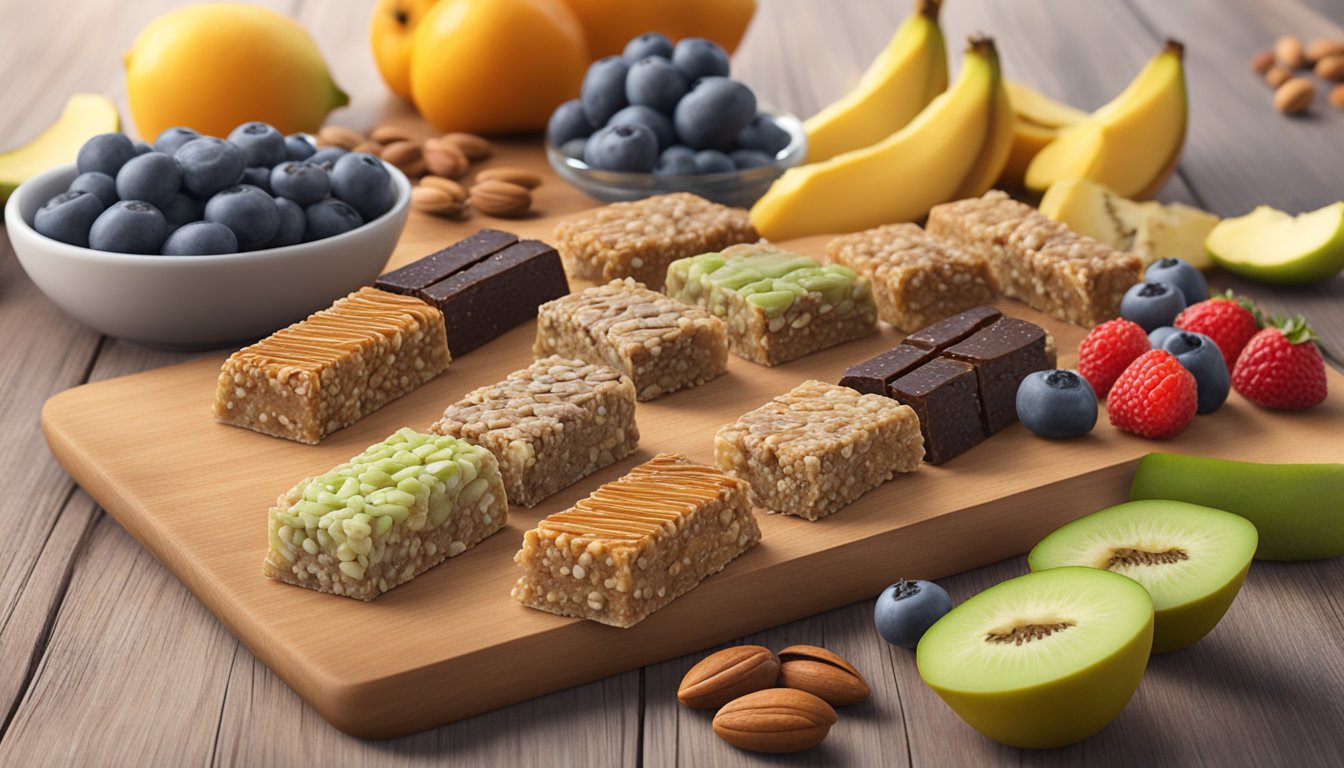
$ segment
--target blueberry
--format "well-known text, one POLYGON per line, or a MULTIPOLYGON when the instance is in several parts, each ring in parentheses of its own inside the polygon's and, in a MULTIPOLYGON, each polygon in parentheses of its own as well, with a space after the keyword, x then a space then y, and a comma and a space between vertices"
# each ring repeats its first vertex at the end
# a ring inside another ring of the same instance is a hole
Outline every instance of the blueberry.
POLYGON ((667 59, 659 56, 649 56, 631 65, 625 81, 625 96, 629 104, 647 106, 667 115, 671 115, 678 102, 688 91, 689 83, 684 74, 667 59))
POLYGON ((134 157, 123 165, 115 178, 116 194, 122 200, 139 200, 147 202, 160 209, 166 207, 172 196, 178 193, 182 185, 182 176, 177 162, 166 153, 154 152, 134 157))
POLYGON ((203 216, 203 206, 199 201, 187 195, 179 193, 172 196, 168 203, 161 210, 169 226, 170 232, 188 223, 201 220, 203 216))
POLYGON ((269 189, 277 198, 287 198, 300 206, 306 206, 330 195, 332 187, 331 176, 328 171, 320 166, 311 165, 298 162, 288 162, 276 166, 269 173, 269 189))
POLYGON ((245 169, 244 175, 240 183, 255 186, 269 194, 273 194, 270 184, 271 169, 266 167, 249 167, 245 169))
POLYGON ((181 169, 182 185, 186 192, 200 198, 208 198, 220 191, 238 184, 242 178, 246 167, 246 162, 242 151, 236 145, 215 137, 199 137, 186 142, 177 149, 173 156, 181 169))
POLYGON ((699 174, 725 173, 734 172, 736 167, 731 158, 725 153, 715 150, 703 150, 695 154, 694 158, 699 174))
POLYGON ((106 208, 119 200, 116 189, 115 180, 109 175, 99 172, 87 172, 79 175, 72 181, 68 189, 72 191, 86 191, 95 195, 106 208))
POLYGON ((909 581, 903 579, 885 589, 875 603, 874 620, 878 633, 890 643, 913 651, 927 630, 954 607, 951 599, 943 588, 931 582, 923 580, 909 581))
POLYGON ((560 146, 576 138, 587 138, 594 130, 585 115, 582 104, 578 98, 565 102, 555 109, 548 121, 546 134, 549 142, 554 146, 560 146))
POLYGON ((1055 369, 1035 372, 1025 377, 1017 388, 1016 409, 1019 418, 1029 431, 1042 437, 1053 438, 1069 438, 1088 434, 1096 424, 1098 413, 1098 401, 1090 383, 1075 371, 1055 369))
POLYGON ((1178 331, 1166 337, 1161 347, 1173 354, 1177 359, 1195 378, 1197 385, 1197 413, 1206 414, 1217 410, 1225 401, 1229 394, 1230 379, 1225 360, 1216 343, 1206 335, 1188 331, 1178 331))
POLYGON ((587 138, 576 138, 568 141, 561 145, 560 150, 565 156, 578 160, 582 160, 586 150, 587 138))
POLYGON ((172 127, 161 132, 155 140, 154 145, 156 150, 172 156, 182 145, 196 138, 200 138, 201 134, 195 130, 187 127, 172 127))
POLYGON ((650 56, 659 56, 670 59, 674 50, 671 40, 666 36, 657 32, 648 32, 631 39, 626 45, 622 53, 622 58, 632 63, 650 56))
POLYGON ((740 82, 720 77, 709 77, 697 81, 688 94, 676 106, 674 116, 676 132, 682 142, 696 149, 713 149, 726 150, 732 146, 740 133, 751 121, 756 112, 756 99, 750 88, 740 82))
POLYGON ((254 121, 237 126, 228 136, 228 140, 239 147, 243 152, 247 166, 269 168, 286 160, 286 148, 284 136, 272 126, 264 122, 254 121))
POLYGON ((1145 281, 1134 285, 1122 297, 1120 308, 1121 316, 1140 325, 1148 333, 1159 327, 1172 325, 1176 316, 1186 307, 1184 295, 1179 289, 1170 283, 1164 282, 1145 281))
POLYGON ((306 218, 303 207, 291 200, 279 196, 275 201, 280 217, 277 233, 266 245, 267 248, 280 247, 297 244, 303 241, 306 227, 306 218))
POLYGON ((660 151, 674 143, 676 138, 671 120, 665 115, 648 106, 634 105, 618 111, 608 122, 608 126, 625 125, 641 125, 651 130, 654 134, 660 151))
POLYGON ((597 61, 590 65, 583 80, 580 93, 581 106, 589 124, 593 126, 605 126, 610 117, 627 105, 625 93, 625 81, 630 65, 620 57, 608 56, 597 61))
POLYGON ((162 246, 162 255, 185 255, 183 256, 229 254, 238 252, 239 248, 236 236, 230 228, 222 224, 204 221, 195 221, 180 227, 171 233, 162 246))
POLYGON ((584 162, 591 167, 603 170, 643 173, 650 173, 658 155, 658 141, 653 131, 644 125, 624 124, 604 127, 592 135, 587 142, 584 155, 584 162))
POLYGON ((331 146, 316 151, 302 162, 312 165, 320 166, 330 170, 341 157, 348 154, 348 150, 338 147, 331 146))
POLYGON ((677 145, 664 150, 656 162, 653 171, 655 175, 665 176, 696 175, 700 172, 695 161, 695 155, 693 151, 681 145, 677 145))
POLYGON ((76 166, 79 173, 100 172, 115 178, 122 165, 137 155, 133 143, 125 135, 118 133, 105 133, 90 138, 81 146, 77 153, 76 166))
POLYGON ((746 149, 736 149, 729 153, 730 158, 737 170, 743 170, 770 165, 774 162, 774 157, 768 154, 759 151, 746 149))
POLYGON ((680 40, 671 56, 672 63, 683 72, 689 83, 704 77, 727 77, 729 73, 729 61, 727 53, 718 45, 709 39, 692 37, 680 40))
POLYGON ((143 141, 135 141, 134 147, 136 156, 142 155, 154 151, 154 147, 143 141))
POLYGON ((779 125, 773 117, 765 113, 758 112, 736 138, 739 149, 759 151, 773 158, 791 142, 792 136, 779 125))
POLYGON ((363 225, 363 220, 358 212, 354 208, 342 201, 334 198, 326 198, 305 208, 306 225, 305 230, 305 241, 315 241, 338 235, 363 225))
POLYGON ((354 208, 361 216, 363 221, 371 221, 391 208, 395 200, 390 174, 380 159, 368 153, 350 153, 340 158, 333 167, 330 176, 332 194, 354 208))
POLYGON ((167 236, 168 225, 162 213, 152 204, 137 200, 121 201, 106 209, 93 223, 89 233, 89 247, 97 250, 141 254, 157 254, 167 236))
POLYGON ((284 138, 286 155, 285 159, 291 161, 302 161, 311 157, 316 151, 316 147, 310 138, 305 134, 293 134, 284 138))
POLYGON ((1209 296, 1207 282, 1199 269, 1179 258, 1163 258, 1149 265, 1145 273, 1145 280, 1167 282, 1177 287, 1183 295, 1187 306, 1206 300, 1209 296))
POLYGON ((235 185, 217 193, 206 202, 203 215, 206 221, 220 223, 232 230, 237 239, 240 250, 249 250, 263 246, 275 236, 279 225, 279 213, 273 198, 259 188, 249 185, 235 185))
POLYGON ((1161 349, 1166 339, 1180 329, 1170 326, 1161 326, 1151 331, 1148 335, 1150 344, 1153 349, 1161 349))
POLYGON ((71 190, 55 196, 44 203, 35 213, 33 226, 36 231, 46 237, 75 246, 85 247, 89 245, 90 228, 103 212, 105 207, 96 194, 84 190, 71 190))

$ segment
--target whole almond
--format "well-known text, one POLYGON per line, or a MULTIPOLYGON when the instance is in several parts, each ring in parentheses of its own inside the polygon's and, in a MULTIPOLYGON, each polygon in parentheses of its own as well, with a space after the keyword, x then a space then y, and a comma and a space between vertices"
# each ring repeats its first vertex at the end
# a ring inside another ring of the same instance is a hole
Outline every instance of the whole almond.
POLYGON ((816 646, 798 645, 787 648, 780 652, 780 685, 814 694, 833 706, 846 706, 859 703, 869 698, 871 691, 863 677, 851 663, 833 652, 816 646))
POLYGON ((1321 58, 1316 64, 1314 70, 1315 75, 1323 80, 1337 81, 1344 80, 1344 54, 1334 54, 1321 58))
POLYGON ((498 180, 489 180, 472 186, 469 192, 470 201, 475 209, 487 215, 498 217, 516 217, 527 213, 531 206, 531 194, 527 188, 516 184, 498 180))
POLYGON ((432 187, 439 189, 447 193, 457 202, 464 202, 468 196, 467 190, 455 181, 441 177, 432 175, 426 175, 420 179, 419 186, 432 187))
POLYGON ((365 141, 354 147, 350 151, 370 154, 376 157, 380 157, 383 150, 383 146, 375 142, 365 141))
POLYGON ((422 146, 422 153, 428 173, 445 178, 455 179, 464 176, 468 169, 470 162, 463 152, 453 143, 440 138, 426 139, 422 146))
POLYGON ((446 191, 430 186, 422 186, 418 185, 411 190, 411 207, 419 212, 442 216, 454 217, 459 216, 466 210, 461 200, 456 200, 446 191))
POLYGON ((1334 107, 1344 109, 1344 83, 1333 87, 1329 94, 1329 101, 1334 107))
POLYGON ((1251 70, 1262 75, 1270 69, 1275 63, 1275 55, 1273 51, 1265 49, 1258 52, 1253 55, 1250 61, 1251 70))
POLYGON ((1264 80, 1271 88, 1277 88, 1293 77, 1290 71, 1282 67, 1276 65, 1267 70, 1264 76, 1264 80))
POLYGON ((370 131, 369 136, 370 140, 383 144, 405 141, 412 141, 418 144, 419 140, 414 132, 404 127, 390 124, 384 124, 376 127, 370 131))
POLYGON ((521 169, 509 167, 497 167, 483 170, 476 175, 475 179, 478 184, 492 179, 504 181, 525 187, 530 190, 539 187, 543 181, 540 175, 521 169))
POLYGON ((704 658, 690 669, 683 678, 677 692, 678 700, 687 707, 698 709, 716 709, 746 694, 775 687, 781 665, 775 654, 765 647, 754 645, 743 645, 723 649, 704 658))
POLYGON ((402 140, 389 143, 382 146, 381 158, 396 167, 409 176, 416 176, 424 173, 425 165, 419 143, 407 140, 402 140))
POLYGON ((317 145, 321 147, 334 146, 348 150, 352 150, 364 142, 365 138, 361 133, 345 126, 329 125, 321 128, 316 136, 317 145))
POLYGON ((833 708, 815 695, 795 689, 775 688, 757 691, 729 702, 713 717, 712 726, 718 736, 735 747, 758 752, 779 753, 797 752, 815 747, 821 743, 838 717, 833 708))
POLYGON ((1295 70, 1305 66, 1306 60, 1302 44, 1299 38, 1293 35, 1284 35, 1277 40, 1274 48, 1276 57, 1280 65, 1290 70, 1295 70))
POLYGON ((459 132, 445 134, 442 138, 456 145, 470 161, 478 161, 486 159, 492 155, 492 146, 488 140, 480 136, 472 134, 459 132))
POLYGON ((1274 108, 1281 113, 1288 114, 1300 113, 1308 108, 1314 99, 1316 92, 1315 84, 1309 79, 1302 77, 1296 77, 1285 82, 1276 91, 1273 101, 1274 108))
POLYGON ((1317 38, 1311 41, 1304 49, 1305 58, 1310 62, 1316 62, 1328 56, 1344 54, 1344 40, 1336 39, 1317 38))

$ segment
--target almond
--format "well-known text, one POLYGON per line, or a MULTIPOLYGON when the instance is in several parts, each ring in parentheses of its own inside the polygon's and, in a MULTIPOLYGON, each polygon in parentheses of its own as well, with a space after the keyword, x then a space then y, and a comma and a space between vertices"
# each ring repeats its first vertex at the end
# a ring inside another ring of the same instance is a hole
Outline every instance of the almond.
POLYGON ((754 692, 729 702, 714 717, 712 725, 717 736, 735 747, 758 752, 781 753, 795 752, 812 748, 820 744, 838 718, 833 708, 820 698, 804 691, 782 688, 773 688, 754 692))
POLYGON ((1334 106, 1338 108, 1344 109, 1344 83, 1333 87, 1329 94, 1329 102, 1334 106))
POLYGON ((419 184, 421 186, 437 188, 447 193, 457 202, 464 202, 467 198, 468 194, 465 188, 455 181, 441 177, 432 175, 426 175, 420 179, 419 184))
POLYGON ((1265 72, 1264 79, 1266 83, 1273 88, 1277 88, 1290 79, 1292 75, 1290 71, 1280 66, 1274 66, 1265 72))
POLYGON ((1311 41, 1304 50, 1305 58, 1310 62, 1316 62, 1329 56, 1344 54, 1344 40, 1318 38, 1311 41))
POLYGON ((419 212, 448 217, 460 216, 466 210, 462 201, 456 200, 446 191, 430 186, 417 185, 411 192, 411 207, 419 212))
POLYGON ((498 217, 516 217, 527 213, 531 206, 531 194, 527 188, 519 185, 498 180, 488 180, 471 187, 469 194, 473 207, 487 215, 498 217))
POLYGON ((428 172, 434 175, 446 178, 455 179, 464 176, 468 170, 469 160, 456 144, 440 138, 426 140, 422 146, 422 153, 428 172))
POLYGON ((1284 82, 1276 91, 1273 101, 1274 108, 1281 113, 1288 114, 1300 113, 1308 108, 1315 97, 1316 89, 1312 81, 1303 77, 1296 77, 1284 82))
POLYGON ((414 132, 407 128, 400 126, 388 124, 384 124, 374 128, 369 134, 369 139, 382 144, 390 144, 395 142, 408 141, 419 143, 419 139, 414 132))
POLYGON ((1344 80, 1344 54, 1334 54, 1321 58, 1316 64, 1314 70, 1315 75, 1323 80, 1337 81, 1344 80))
POLYGON ((690 669, 682 680, 676 695, 683 705, 698 709, 716 709, 733 700, 750 693, 775 686, 780 666, 778 658, 769 649, 755 645, 743 645, 724 649, 706 657, 690 669))
POLYGON ((479 161, 490 157, 492 153, 492 146, 488 140, 480 136, 472 134, 459 132, 444 134, 443 139, 457 146, 470 161, 479 161))
POLYGON ((494 179, 504 181, 525 187, 530 190, 539 187, 543 181, 540 175, 521 169, 509 167, 497 167, 484 170, 478 173, 475 178, 478 184, 482 182, 494 179))
POLYGON ((779 653, 780 663, 780 685, 814 694, 833 706, 846 706, 859 703, 869 698, 871 691, 863 677, 853 665, 839 655, 818 646, 797 645, 785 649, 779 653))
POLYGON ((383 147, 375 142, 367 141, 353 147, 350 151, 370 154, 376 157, 380 157, 383 149, 383 147))
POLYGON ((1250 63, 1252 71, 1258 74, 1264 74, 1275 64, 1275 56, 1273 51, 1269 50, 1261 50, 1252 56, 1250 63))
POLYGON ((395 166, 408 176, 417 176, 423 174, 425 170, 425 164, 419 142, 403 140, 389 143, 382 146, 381 159, 395 166))
POLYGON ((1302 44, 1298 37, 1291 35, 1284 35, 1277 40, 1274 48, 1276 57, 1280 65, 1290 70, 1300 69, 1307 64, 1302 44))
POLYGON ((316 137, 318 147, 336 146, 348 150, 352 150, 365 141, 365 136, 351 128, 337 125, 329 125, 320 129, 316 137))

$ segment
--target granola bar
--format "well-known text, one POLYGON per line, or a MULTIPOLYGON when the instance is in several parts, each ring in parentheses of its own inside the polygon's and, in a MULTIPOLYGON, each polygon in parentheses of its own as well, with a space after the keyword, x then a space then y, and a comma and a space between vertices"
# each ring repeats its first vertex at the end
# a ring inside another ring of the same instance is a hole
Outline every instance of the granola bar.
POLYGON ((750 484, 752 502, 773 512, 815 520, 833 513, 894 476, 896 472, 915 472, 924 455, 924 445, 915 411, 887 397, 859 393, 850 388, 809 380, 718 430, 714 440, 716 464, 750 484))
POLYGON ((761 533, 747 501, 747 483, 679 455, 661 454, 617 480, 606 484, 568 510, 548 516, 526 534, 515 560, 524 570, 511 595, 524 605, 564 616, 585 618, 616 627, 631 627, 719 570, 759 541, 761 533))
POLYGON ((723 248, 736 243, 753 242, 759 237, 750 223, 747 211, 723 206, 689 193, 676 193, 608 205, 585 216, 563 222, 556 227, 554 236, 570 277, 604 282, 629 276, 654 289, 662 287, 669 263, 677 259, 723 248))
POLYGON ((539 308, 534 354, 538 357, 553 354, 604 364, 620 370, 633 381, 637 397, 641 402, 706 383, 726 370, 728 348, 723 322, 701 307, 692 306, 648 289, 628 277, 550 301, 539 308))
POLYGON ((442 312, 417 299, 365 287, 319 312, 229 356, 219 374, 213 412, 216 421, 303 443, 316 444, 329 434, 350 425, 440 374, 450 362, 442 312))
POLYGON ((426 435, 403 429, 318 478, 305 479, 281 496, 269 512, 269 549, 262 566, 267 577, 293 585, 367 601, 411 579, 446 559, 460 554, 505 526, 508 507, 496 460, 487 450, 452 437, 426 435))
POLYGON ((665 292, 687 303, 701 305, 726 321, 729 347, 737 355, 769 367, 875 332, 877 315, 869 280, 843 265, 821 265, 809 257, 789 252, 763 242, 733 246, 717 253, 706 253, 674 262, 668 269, 665 292))
POLYGON ((497 458, 509 502, 530 508, 561 489, 631 454, 638 444, 639 434, 635 421, 635 391, 629 379, 610 367, 559 357, 546 357, 490 386, 479 388, 446 409, 442 418, 430 428, 431 433, 462 438, 487 449, 497 458))

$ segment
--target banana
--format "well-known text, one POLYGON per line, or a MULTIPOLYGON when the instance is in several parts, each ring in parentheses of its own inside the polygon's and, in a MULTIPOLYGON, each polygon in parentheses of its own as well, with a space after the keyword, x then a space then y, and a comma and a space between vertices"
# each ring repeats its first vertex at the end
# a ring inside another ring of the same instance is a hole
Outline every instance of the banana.
POLYGON ((804 125, 808 141, 808 162, 820 162, 845 152, 870 146, 903 128, 936 96, 946 90, 948 82, 946 45, 937 19, 942 0, 916 0, 914 11, 900 26, 888 44, 871 63, 854 89, 807 120, 804 125))
POLYGON ((971 171, 950 199, 958 200, 981 196, 992 188, 1003 173, 1014 145, 1017 120, 1010 97, 1005 88, 996 86, 991 93, 990 122, 987 137, 971 171))
POLYGON ((1025 85, 1011 81, 1005 81, 1005 86, 1017 118, 1008 160, 999 179, 1000 186, 1019 189, 1023 188, 1027 167, 1038 152, 1057 138, 1062 128, 1076 124, 1088 118, 1088 113, 1046 96, 1025 85))
POLYGON ((973 39, 965 55, 962 72, 952 88, 939 95, 904 128, 871 146, 786 171, 751 209, 751 221, 762 236, 774 241, 822 233, 850 232, 898 221, 913 221, 924 217, 932 206, 952 199, 973 174, 993 133, 996 99, 1006 103, 996 51, 991 39, 973 39))

